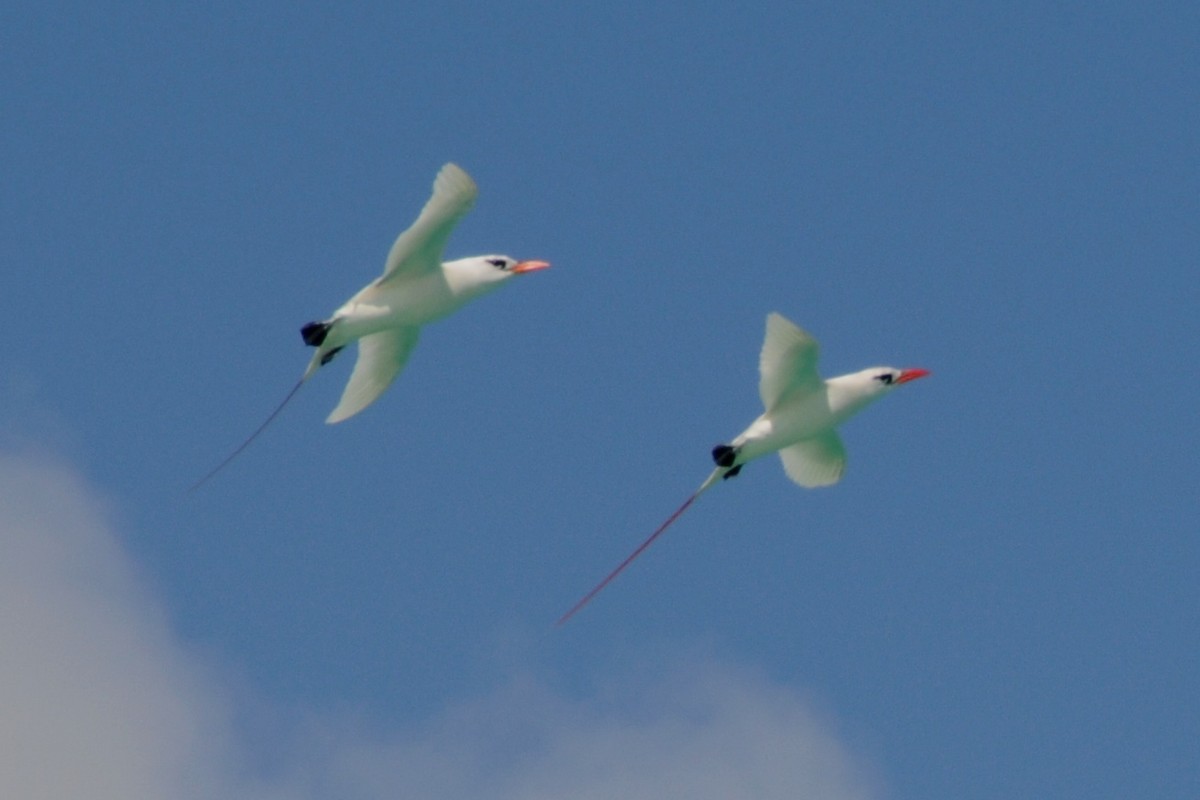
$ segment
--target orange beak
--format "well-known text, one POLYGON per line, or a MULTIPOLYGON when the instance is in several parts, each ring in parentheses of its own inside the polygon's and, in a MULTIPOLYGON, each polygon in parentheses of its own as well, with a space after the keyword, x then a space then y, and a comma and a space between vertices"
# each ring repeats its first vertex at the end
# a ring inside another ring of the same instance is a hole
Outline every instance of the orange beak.
POLYGON ((511 273, 518 274, 539 271, 550 267, 552 265, 548 262, 534 260, 520 261, 510 269, 511 273))
POLYGON ((916 368, 902 370, 900 374, 895 381, 896 384, 902 384, 931 374, 929 370, 916 368))

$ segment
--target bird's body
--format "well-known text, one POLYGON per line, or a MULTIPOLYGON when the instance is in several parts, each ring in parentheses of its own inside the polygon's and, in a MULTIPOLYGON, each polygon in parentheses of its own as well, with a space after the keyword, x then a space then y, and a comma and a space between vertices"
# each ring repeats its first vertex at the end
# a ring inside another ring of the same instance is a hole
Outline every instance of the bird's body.
POLYGON ((736 477, 746 463, 778 451, 787 476, 801 487, 812 488, 836 484, 845 472, 846 454, 837 427, 864 407, 901 384, 928 375, 928 370, 876 367, 822 381, 816 369, 819 347, 814 337, 775 312, 767 316, 766 333, 760 357, 760 395, 765 411, 729 443, 712 448, 715 469, 692 495, 621 564, 559 620, 560 624, 582 608, 669 527, 699 496, 721 480, 736 477))
POLYGON ((779 451, 792 444, 818 436, 832 429, 853 412, 842 404, 835 406, 836 395, 823 391, 799 393, 760 415, 740 434, 731 441, 730 445, 736 450, 735 465, 742 465, 760 457, 779 451))
POLYGON ((335 423, 352 417, 377 400, 403 368, 418 341, 422 326, 451 314, 470 301, 494 290, 514 275, 540 270, 550 266, 544 261, 519 261, 503 255, 478 256, 442 263, 442 254, 452 229, 473 205, 479 191, 470 176, 455 164, 445 164, 435 178, 432 194, 415 222, 397 238, 389 252, 382 274, 344 303, 326 320, 311 322, 300 328, 304 343, 316 349, 298 383, 264 423, 226 459, 191 488, 198 487, 226 465, 264 429, 303 384, 348 345, 358 342, 358 359, 339 402, 325 421, 335 423))
POLYGON ((419 327, 447 316, 486 292, 499 287, 499 283, 483 283, 472 280, 471 267, 477 258, 441 263, 441 269, 410 277, 406 280, 380 284, 372 283, 358 292, 332 314, 329 321, 335 322, 318 353, 344 346, 365 336, 389 329, 415 326, 419 327))
POLYGON ((820 435, 836 427, 859 410, 874 397, 865 396, 854 387, 850 380, 854 375, 827 379, 819 391, 811 392, 797 392, 780 400, 769 412, 765 412, 734 440, 733 445, 742 449, 743 462, 777 451, 791 444, 820 435))
POLYGON ((419 327, 446 316, 461 307, 469 298, 459 298, 452 290, 444 269, 412 278, 394 285, 377 286, 373 284, 364 288, 333 312, 329 319, 331 327, 325 340, 314 355, 314 361, 330 350, 339 348, 369 335, 390 329, 409 327, 419 327))

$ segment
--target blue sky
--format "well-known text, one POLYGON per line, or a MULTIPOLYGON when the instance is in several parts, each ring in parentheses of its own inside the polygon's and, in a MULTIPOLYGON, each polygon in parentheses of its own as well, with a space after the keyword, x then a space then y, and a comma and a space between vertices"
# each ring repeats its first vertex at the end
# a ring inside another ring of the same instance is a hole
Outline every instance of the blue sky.
POLYGON ((1195 408, 1200 190, 1200 13, 1190 4, 681 5, 275 4, 17 4, 0 11, 3 315, 9 327, 0 383, 0 457, 7 651, 0 730, 24 757, 0 771, 8 796, 67 795, 84 785, 94 797, 632 797, 1195 797, 1200 790, 1200 601, 1195 408), (322 424, 349 372, 350 358, 322 372, 242 458, 194 496, 184 492, 272 409, 307 363, 297 327, 327 314, 380 270, 393 237, 413 220, 443 162, 459 162, 480 184, 480 200, 452 237, 448 257, 497 252, 555 263, 429 328, 402 377, 374 407, 339 427, 322 424), (565 628, 552 622, 676 507, 710 470, 709 451, 759 413, 756 367, 765 314, 776 309, 819 338, 827 376, 881 363, 934 370, 846 425, 849 472, 832 490, 800 491, 766 458, 706 496, 661 542, 565 628))

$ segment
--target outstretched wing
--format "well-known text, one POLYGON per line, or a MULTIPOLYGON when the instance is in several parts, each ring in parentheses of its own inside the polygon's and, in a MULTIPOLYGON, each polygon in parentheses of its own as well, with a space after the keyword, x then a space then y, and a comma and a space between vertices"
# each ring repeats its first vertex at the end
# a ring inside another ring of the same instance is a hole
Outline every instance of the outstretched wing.
POLYGON ((845 470, 846 454, 844 446, 837 432, 831 429, 819 436, 796 443, 779 451, 785 472, 792 481, 805 488, 814 488, 835 484, 840 480, 845 470))
POLYGON ((383 273, 373 285, 379 285, 399 275, 413 276, 432 271, 440 267, 444 250, 451 231, 472 206, 478 194, 477 186, 468 174, 454 163, 448 163, 441 168, 434 182, 432 194, 415 222, 396 239, 389 253, 383 273))
POLYGON ((809 334, 776 312, 767 315, 765 337, 760 356, 760 395, 766 411, 772 410, 783 396, 793 390, 819 390, 823 383, 817 371, 819 348, 817 341, 809 334))
POLYGON ((338 404, 325 421, 329 424, 340 422, 358 413, 376 400, 386 389, 399 373, 407 361, 419 338, 419 327, 412 326, 387 330, 362 337, 358 341, 358 356, 354 369, 338 404))

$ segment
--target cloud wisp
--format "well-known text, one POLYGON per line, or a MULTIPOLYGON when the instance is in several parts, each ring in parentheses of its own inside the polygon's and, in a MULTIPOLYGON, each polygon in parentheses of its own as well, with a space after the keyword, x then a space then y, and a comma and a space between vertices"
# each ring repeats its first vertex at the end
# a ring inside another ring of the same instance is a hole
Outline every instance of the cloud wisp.
POLYGON ((861 800, 877 794, 868 769, 845 749, 797 692, 748 670, 705 662, 670 671, 659 684, 611 690, 599 698, 566 698, 534 678, 516 678, 488 696, 453 701, 433 719, 398 724, 395 731, 366 733, 328 720, 282 736, 295 750, 268 771, 256 768, 231 713, 233 698, 221 676, 172 631, 161 603, 148 591, 114 532, 104 500, 73 471, 57 463, 0 455, 0 796, 28 798, 87 797, 92 800, 224 797, 252 800, 362 800, 399 797, 528 800, 559 798, 811 798, 861 800))

